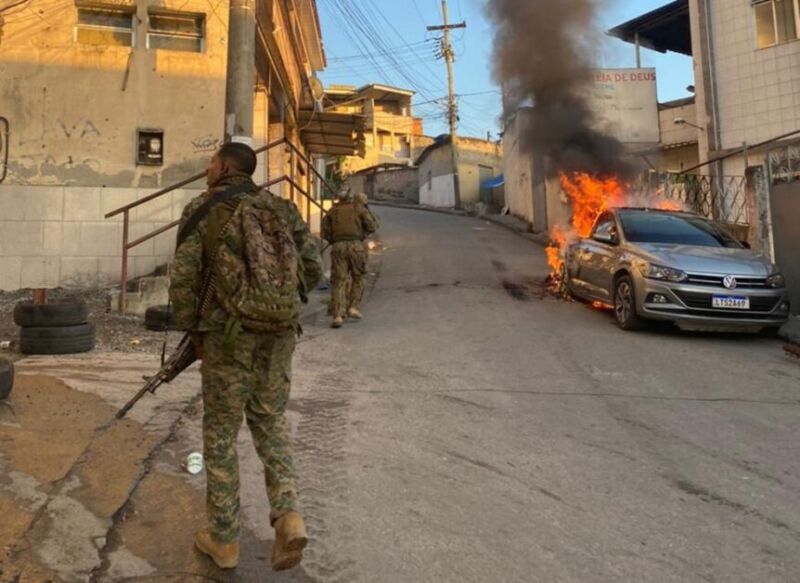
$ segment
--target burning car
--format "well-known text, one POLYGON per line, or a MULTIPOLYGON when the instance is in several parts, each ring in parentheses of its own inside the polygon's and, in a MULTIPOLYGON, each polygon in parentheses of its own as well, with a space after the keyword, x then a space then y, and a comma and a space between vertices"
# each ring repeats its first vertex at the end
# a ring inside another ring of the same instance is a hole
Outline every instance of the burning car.
POLYGON ((788 318, 790 308, 783 276, 765 256, 749 249, 716 223, 691 213, 643 208, 624 207, 606 210, 600 214, 589 235, 566 245, 561 271, 563 285, 576 297, 613 306, 616 322, 624 330, 640 330, 648 320, 664 320, 673 322, 683 329, 703 330, 759 331, 765 328, 781 326, 788 318))

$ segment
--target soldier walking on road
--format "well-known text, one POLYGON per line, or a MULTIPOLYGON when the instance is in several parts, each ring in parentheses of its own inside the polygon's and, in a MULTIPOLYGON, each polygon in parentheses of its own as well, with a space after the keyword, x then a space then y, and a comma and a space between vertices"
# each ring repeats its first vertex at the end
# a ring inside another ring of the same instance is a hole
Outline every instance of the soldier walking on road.
POLYGON ((331 261, 331 276, 332 328, 340 328, 343 324, 345 315, 355 319, 362 319, 362 314, 360 309, 366 283, 368 252, 365 241, 367 237, 378 229, 378 220, 368 208, 366 196, 361 193, 355 196, 348 190, 324 218, 321 229, 322 238, 332 244, 331 261))
POLYGON ((176 323, 192 333, 198 355, 202 359, 203 427, 204 453, 207 471, 207 514, 209 525, 196 534, 195 546, 222 568, 233 568, 238 564, 240 522, 239 473, 236 447, 237 437, 244 415, 265 470, 265 478, 275 536, 271 562, 274 570, 290 569, 300 562, 307 539, 303 520, 296 511, 297 492, 285 410, 290 393, 291 363, 299 328, 300 299, 321 280, 322 267, 318 249, 294 204, 257 187, 250 178, 256 169, 256 155, 250 147, 236 142, 224 145, 212 158, 207 177, 209 190, 188 204, 183 214, 178 246, 172 270, 170 292, 176 323), (210 281, 210 291, 199 306, 200 289, 210 281))

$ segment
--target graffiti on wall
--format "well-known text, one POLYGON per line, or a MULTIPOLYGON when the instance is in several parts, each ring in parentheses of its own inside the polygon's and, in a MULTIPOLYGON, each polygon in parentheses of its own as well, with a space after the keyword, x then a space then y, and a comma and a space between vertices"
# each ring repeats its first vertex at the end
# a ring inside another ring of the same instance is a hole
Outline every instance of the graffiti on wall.
POLYGON ((221 140, 209 134, 204 136, 197 138, 191 140, 194 153, 212 152, 218 149, 221 144, 221 140))

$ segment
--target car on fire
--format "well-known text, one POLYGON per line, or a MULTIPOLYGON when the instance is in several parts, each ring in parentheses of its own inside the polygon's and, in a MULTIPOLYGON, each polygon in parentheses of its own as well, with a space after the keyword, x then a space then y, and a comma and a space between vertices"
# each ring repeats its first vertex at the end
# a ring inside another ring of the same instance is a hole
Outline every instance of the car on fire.
POLYGON ((602 213, 597 220, 590 236, 573 242, 566 248, 561 282, 571 294, 579 298, 612 306, 617 323, 623 330, 640 330, 650 320, 670 321, 685 330, 744 331, 753 332, 780 326, 788 320, 790 307, 784 278, 776 267, 764 255, 751 250, 719 224, 692 213, 641 208, 616 208, 602 213))

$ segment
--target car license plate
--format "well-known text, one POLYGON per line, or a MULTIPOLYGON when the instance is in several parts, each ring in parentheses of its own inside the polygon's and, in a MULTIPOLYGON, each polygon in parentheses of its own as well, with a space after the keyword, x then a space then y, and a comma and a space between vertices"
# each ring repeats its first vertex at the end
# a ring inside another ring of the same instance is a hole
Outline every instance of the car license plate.
POLYGON ((750 298, 743 296, 720 296, 716 295, 712 297, 712 307, 714 308, 725 309, 750 310, 750 298))

